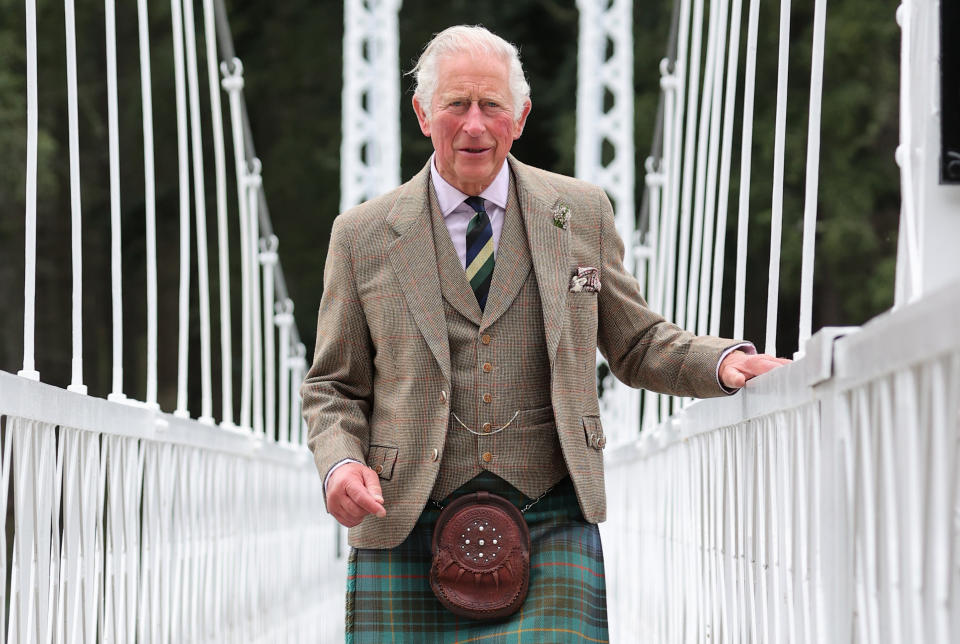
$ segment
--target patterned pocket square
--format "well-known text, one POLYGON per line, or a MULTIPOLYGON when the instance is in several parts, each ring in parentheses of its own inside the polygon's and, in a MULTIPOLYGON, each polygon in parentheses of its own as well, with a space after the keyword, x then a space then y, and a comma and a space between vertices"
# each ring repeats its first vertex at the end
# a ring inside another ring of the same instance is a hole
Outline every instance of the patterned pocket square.
POLYGON ((570 292, 599 292, 601 288, 601 284, 599 270, 594 267, 578 267, 576 274, 571 277, 569 289, 570 292))

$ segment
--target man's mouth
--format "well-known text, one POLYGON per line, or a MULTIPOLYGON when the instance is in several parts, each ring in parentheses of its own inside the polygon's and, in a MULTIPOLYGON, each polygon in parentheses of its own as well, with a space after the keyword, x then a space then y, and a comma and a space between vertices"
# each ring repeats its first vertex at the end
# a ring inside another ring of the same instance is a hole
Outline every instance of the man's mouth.
POLYGON ((490 148, 478 147, 469 147, 467 148, 461 148, 461 152, 465 152, 473 154, 477 154, 485 152, 490 148))

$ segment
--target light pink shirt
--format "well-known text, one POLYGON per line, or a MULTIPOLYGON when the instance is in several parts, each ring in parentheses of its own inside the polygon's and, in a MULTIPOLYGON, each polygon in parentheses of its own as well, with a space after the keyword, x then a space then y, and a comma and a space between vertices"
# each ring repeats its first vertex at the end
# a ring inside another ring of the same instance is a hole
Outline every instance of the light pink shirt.
MULTIPOLYGON (((452 242, 462 266, 466 268, 466 234, 468 223, 476 214, 472 207, 463 202, 468 196, 449 184, 437 171, 433 158, 431 156, 431 177, 437 200, 452 242)), ((495 258, 505 216, 505 210, 509 189, 510 173, 506 159, 492 183, 478 196, 485 200, 485 209, 491 222, 495 258)))

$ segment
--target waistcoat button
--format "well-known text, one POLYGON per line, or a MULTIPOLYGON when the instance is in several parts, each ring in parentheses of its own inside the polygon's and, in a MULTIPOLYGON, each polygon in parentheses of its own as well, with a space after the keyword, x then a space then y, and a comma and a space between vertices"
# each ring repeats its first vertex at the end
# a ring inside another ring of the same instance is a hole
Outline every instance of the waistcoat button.
POLYGON ((483 395, 483 400, 485 403, 489 403, 493 400, 491 394, 487 393, 483 395))
POLYGON ((491 339, 490 335, 486 334, 484 334, 481 338, 481 342, 485 345, 489 345, 491 341, 491 339))
POLYGON ((491 430, 491 423, 487 422, 482 425, 482 431, 485 433, 489 433, 491 430))
POLYGON ((487 362, 485 363, 484 363, 482 368, 485 373, 488 373, 492 371, 492 367, 491 363, 487 362))
POLYGON ((493 457, 491 453, 489 452, 485 452, 482 456, 483 461, 487 463, 491 462, 491 461, 493 457))

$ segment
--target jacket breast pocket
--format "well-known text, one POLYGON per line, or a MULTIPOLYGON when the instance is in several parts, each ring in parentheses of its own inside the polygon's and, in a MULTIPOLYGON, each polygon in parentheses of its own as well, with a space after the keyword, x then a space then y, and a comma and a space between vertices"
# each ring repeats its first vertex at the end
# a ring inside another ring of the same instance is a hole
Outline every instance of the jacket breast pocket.
POLYGON ((381 479, 389 480, 392 476, 394 468, 398 455, 398 448, 386 446, 374 445, 370 445, 367 461, 367 465, 377 473, 381 479))

